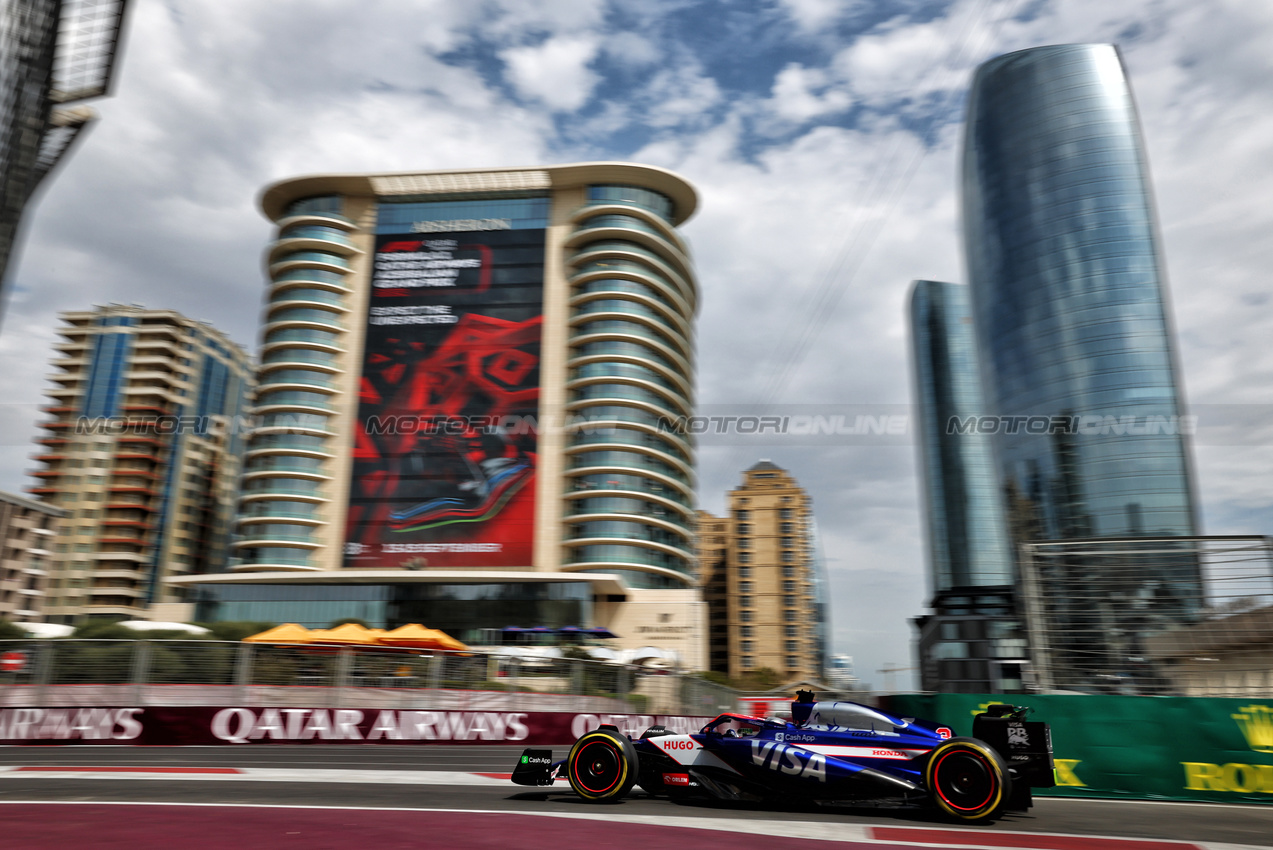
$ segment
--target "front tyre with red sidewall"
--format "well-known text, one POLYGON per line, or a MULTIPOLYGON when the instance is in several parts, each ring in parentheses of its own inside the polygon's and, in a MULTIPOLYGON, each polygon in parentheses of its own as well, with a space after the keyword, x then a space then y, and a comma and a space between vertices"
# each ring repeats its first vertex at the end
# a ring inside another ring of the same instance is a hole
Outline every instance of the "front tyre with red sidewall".
POLYGON ((974 738, 952 738, 933 750, 925 767, 925 783, 932 802, 940 812, 961 822, 983 822, 995 819, 1000 815, 1012 796, 1011 780, 1007 766, 1002 757, 988 744, 974 738))
POLYGON ((572 747, 566 761, 567 776, 571 787, 580 798, 593 802, 617 801, 628 794, 638 777, 639 763, 636 749, 626 737, 613 730, 598 729, 581 736, 572 747))

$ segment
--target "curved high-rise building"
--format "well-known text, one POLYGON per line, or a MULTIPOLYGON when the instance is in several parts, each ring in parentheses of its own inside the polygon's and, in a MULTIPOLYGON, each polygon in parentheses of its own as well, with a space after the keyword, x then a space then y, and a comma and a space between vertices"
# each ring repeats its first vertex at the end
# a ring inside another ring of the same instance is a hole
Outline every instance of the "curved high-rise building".
POLYGON ((690 184, 661 168, 619 163, 591 163, 534 168, 306 177, 274 183, 262 194, 262 208, 279 229, 267 252, 268 281, 254 434, 247 448, 236 549, 230 574, 200 585, 207 616, 318 623, 349 615, 386 625, 420 621, 476 641, 487 628, 604 625, 642 645, 657 635, 692 664, 701 653, 693 538, 695 465, 692 439, 659 424, 692 415, 697 288, 686 245, 676 228, 693 214, 698 200, 690 184), (659 625, 636 626, 652 607, 615 605, 669 592, 659 625))
POLYGON ((1177 362, 1166 305, 1165 277, 1143 143, 1131 92, 1116 48, 1110 45, 1057 45, 1024 50, 996 58, 978 68, 969 98, 962 167, 964 245, 988 412, 999 418, 993 430, 999 473, 1015 541, 1122 536, 1189 536, 1197 533, 1177 362))
POLYGON ((916 619, 920 686, 925 689, 975 693, 1020 689, 1025 646, 1014 604, 1014 562, 993 461, 992 435, 979 433, 976 425, 986 413, 982 390, 967 286, 921 279, 913 284, 909 315, 912 347, 913 395, 917 421, 918 454, 933 614, 916 619))
POLYGON ((967 593, 979 588, 1010 586, 1013 582, 1012 559, 991 454, 991 436, 961 432, 961 420, 985 414, 966 286, 922 279, 913 284, 910 308, 915 407, 918 415, 919 458, 933 594, 941 595, 956 590, 967 593))

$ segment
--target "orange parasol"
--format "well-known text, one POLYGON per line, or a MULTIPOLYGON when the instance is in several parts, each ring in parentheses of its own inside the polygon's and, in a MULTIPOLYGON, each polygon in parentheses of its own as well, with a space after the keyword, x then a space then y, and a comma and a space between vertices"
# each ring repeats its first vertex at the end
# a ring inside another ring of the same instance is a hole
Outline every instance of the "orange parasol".
POLYGON ((368 629, 355 623, 347 623, 330 630, 317 630, 309 633, 308 643, 319 644, 359 645, 370 646, 378 644, 378 638, 386 632, 380 629, 368 629))
POLYGON ((287 623, 272 628, 260 633, 246 637, 242 641, 247 642, 269 644, 306 644, 311 642, 311 636, 315 633, 302 626, 292 623, 287 623))
POLYGON ((419 624, 408 624, 380 635, 377 640, 381 645, 447 650, 464 651, 468 649, 466 645, 440 630, 426 628, 419 624))

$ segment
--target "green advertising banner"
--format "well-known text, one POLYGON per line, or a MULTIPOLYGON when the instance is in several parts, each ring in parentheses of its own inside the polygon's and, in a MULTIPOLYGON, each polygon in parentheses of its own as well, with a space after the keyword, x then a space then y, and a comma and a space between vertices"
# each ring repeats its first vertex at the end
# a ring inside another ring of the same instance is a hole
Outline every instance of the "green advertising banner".
POLYGON ((1034 710, 1029 719, 1050 723, 1058 787, 1034 790, 1037 795, 1264 803, 1273 805, 1273 700, 1085 695, 1011 695, 919 694, 885 697, 883 707, 894 714, 937 721, 950 726, 956 735, 971 736, 973 717, 991 702, 1030 706, 1034 710))

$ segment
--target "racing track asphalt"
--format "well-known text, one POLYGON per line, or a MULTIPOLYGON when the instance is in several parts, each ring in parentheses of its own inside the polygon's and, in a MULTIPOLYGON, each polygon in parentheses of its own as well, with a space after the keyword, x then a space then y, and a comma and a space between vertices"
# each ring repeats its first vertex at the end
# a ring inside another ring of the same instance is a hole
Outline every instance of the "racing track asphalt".
POLYGON ((521 747, 469 745, 381 746, 106 747, 80 746, 0 747, 0 805, 0 837, 4 848, 83 847, 171 848, 233 847, 237 850, 294 846, 315 850, 320 847, 498 847, 522 850, 568 846, 610 846, 641 850, 689 842, 701 848, 786 848, 785 839, 834 838, 854 842, 918 841, 913 831, 940 828, 942 833, 917 833, 925 843, 949 843, 962 834, 959 843, 976 846, 1027 846, 1047 850, 1098 846, 1097 836, 1273 847, 1273 807, 1082 800, 1070 798, 1039 799, 1028 814, 1010 814, 988 829, 945 824, 923 811, 885 807, 776 809, 718 804, 675 804, 636 793, 616 805, 585 804, 567 790, 522 788, 481 773, 508 774, 521 747), (1090 836, 1077 844, 1025 836, 1025 832, 1090 836), (650 830, 679 829, 687 824, 705 828, 690 839, 650 830), (571 818, 568 830, 547 819, 543 815, 571 818), (52 812, 47 803, 75 804, 52 812), (111 766, 144 770, 110 771, 111 766))

